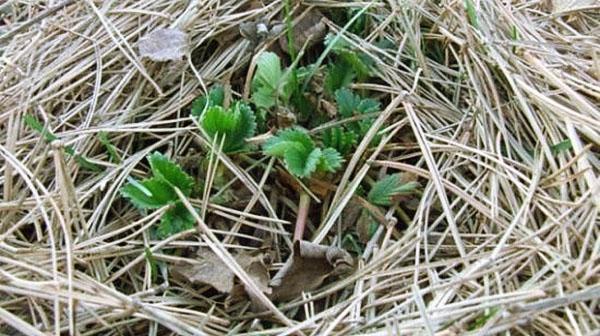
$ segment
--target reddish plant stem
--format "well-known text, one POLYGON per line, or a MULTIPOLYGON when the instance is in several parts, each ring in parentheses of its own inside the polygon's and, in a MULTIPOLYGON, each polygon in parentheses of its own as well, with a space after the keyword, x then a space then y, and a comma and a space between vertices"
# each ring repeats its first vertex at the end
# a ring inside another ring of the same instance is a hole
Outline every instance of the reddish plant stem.
POLYGON ((310 197, 306 192, 301 192, 300 197, 296 223, 293 238, 294 241, 302 240, 304 234, 306 223, 307 218, 310 206, 310 197))

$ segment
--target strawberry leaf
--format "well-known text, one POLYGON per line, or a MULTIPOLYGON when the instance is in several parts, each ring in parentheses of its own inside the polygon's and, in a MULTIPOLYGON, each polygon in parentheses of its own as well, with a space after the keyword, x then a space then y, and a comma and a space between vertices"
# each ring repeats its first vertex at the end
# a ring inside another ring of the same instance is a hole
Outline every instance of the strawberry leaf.
POLYGON ((192 107, 191 114, 196 117, 200 117, 204 111, 210 107, 215 106, 222 106, 224 101, 224 89, 222 85, 216 85, 212 87, 207 96, 202 96, 198 98, 192 103, 192 107))
POLYGON ((254 78, 255 83, 258 85, 270 88, 274 90, 281 79, 283 75, 282 71, 279 57, 275 53, 271 52, 264 52, 258 57, 257 64, 257 71, 254 78))
POLYGON ((257 69, 253 79, 252 102, 259 108, 268 109, 276 105, 279 101, 288 102, 297 85, 294 80, 293 71, 283 72, 279 58, 274 52, 264 52, 257 58, 257 69))
POLYGON ((304 147, 306 151, 309 152, 315 147, 314 143, 307 133, 299 129, 286 129, 279 131, 277 135, 267 140, 263 146, 263 149, 266 154, 278 157, 283 157, 287 148, 298 146, 304 147))
POLYGON ((287 148, 284 157, 284 161, 288 170, 294 175, 301 177, 308 177, 317 169, 317 165, 319 161, 321 154, 321 149, 315 148, 311 151, 307 151, 305 148, 298 146, 287 148))
POLYGON ((308 134, 300 129, 287 129, 281 131, 275 136, 267 141, 263 146, 265 154, 283 158, 285 165, 289 172, 298 177, 308 177, 316 171, 325 171, 334 172, 341 164, 341 156, 334 148, 328 148, 324 150, 317 148, 308 134))
POLYGON ((364 114, 369 113, 376 112, 380 110, 380 104, 377 100, 369 98, 363 99, 359 95, 355 94, 350 90, 346 88, 342 88, 336 92, 335 97, 338 108, 338 112, 344 117, 347 118, 352 116, 356 114, 364 114))
POLYGON ((173 203, 179 199, 177 195, 171 186, 161 178, 154 177, 140 182, 134 180, 121 188, 121 192, 122 196, 130 200, 133 205, 140 209, 156 209, 169 204, 173 203))
POLYGON ((184 195, 188 196, 191 192, 194 183, 192 178, 186 173, 175 163, 171 161, 161 153, 155 152, 147 157, 154 176, 171 186, 179 188, 184 195))
POLYGON ((351 90, 346 88, 342 88, 335 92, 335 97, 338 109, 338 111, 342 117, 347 118, 352 117, 357 109, 361 102, 360 96, 354 94, 351 90))
POLYGON ((196 221, 193 215, 188 210, 183 203, 178 202, 164 213, 156 230, 156 234, 159 239, 163 239, 183 231, 193 228, 196 221))
POLYGON ((223 144, 223 151, 228 153, 242 150, 246 145, 245 139, 254 136, 256 129, 256 121, 255 116, 251 108, 246 104, 241 102, 237 102, 230 108, 226 110, 219 106, 210 107, 203 115, 201 121, 202 127, 212 139, 217 135, 226 137, 223 144))

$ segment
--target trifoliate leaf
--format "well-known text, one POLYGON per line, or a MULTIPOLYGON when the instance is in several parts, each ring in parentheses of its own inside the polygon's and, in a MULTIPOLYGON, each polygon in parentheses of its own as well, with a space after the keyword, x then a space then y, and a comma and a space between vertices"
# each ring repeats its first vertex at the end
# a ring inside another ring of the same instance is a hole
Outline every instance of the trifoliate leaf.
POLYGON ((315 147, 314 143, 307 133, 299 129, 291 128, 293 129, 285 129, 278 132, 277 135, 267 140, 263 146, 263 149, 266 154, 278 157, 283 157, 287 149, 291 147, 302 146, 308 154, 315 147))
POLYGON ((196 117, 200 117, 204 111, 210 107, 215 106, 222 106, 224 101, 225 92, 222 85, 214 85, 209 91, 207 96, 202 96, 198 98, 192 103, 192 107, 191 114, 196 117))
POLYGON ((318 167, 319 171, 334 172, 341 166, 342 160, 340 153, 333 148, 325 148, 322 152, 319 160, 318 167))
POLYGON ((189 195, 193 187, 194 181, 188 174, 184 172, 180 166, 170 160, 161 153, 155 152, 147 157, 151 167, 154 177, 161 180, 174 187, 178 187, 185 196, 189 195))
POLYGON ((403 183, 400 174, 392 174, 375 183, 368 194, 367 198, 371 203, 384 206, 387 205, 391 205, 393 197, 399 195, 408 194, 414 191, 418 186, 418 182, 413 182, 403 183))
POLYGON ((328 148, 324 151, 316 147, 313 141, 307 133, 299 129, 287 129, 281 131, 275 136, 267 141, 263 146, 265 154, 283 158, 285 165, 289 172, 298 177, 308 177, 317 170, 322 171, 333 171, 340 166, 341 160, 340 154, 332 148, 328 148))
POLYGON ((159 239, 163 239, 183 231, 193 228, 196 222, 195 217, 188 210, 182 202, 178 202, 165 212, 161 218, 159 225, 156 230, 156 234, 159 239))
POLYGON ((155 177, 139 182, 134 181, 127 184, 121 188, 121 194, 132 202, 137 208, 144 209, 155 209, 174 202, 178 200, 179 198, 171 186, 161 178, 155 177))
POLYGON ((250 106, 242 102, 237 102, 233 107, 233 112, 236 117, 236 126, 235 131, 230 138, 231 142, 230 146, 232 150, 238 150, 243 148, 246 144, 245 140, 255 135, 257 125, 256 124, 256 119, 253 111, 250 106))
POLYGON ((227 153, 242 150, 245 146, 245 139, 253 136, 256 130, 255 116, 251 108, 246 103, 238 102, 230 108, 226 110, 219 106, 213 106, 208 109, 202 117, 201 123, 203 128, 212 139, 217 135, 225 137, 222 150, 227 153))
POLYGON ((207 132, 209 136, 213 137, 215 134, 220 133, 221 135, 232 132, 236 125, 235 116, 227 111, 221 106, 212 106, 203 114, 201 122, 203 129, 207 132))

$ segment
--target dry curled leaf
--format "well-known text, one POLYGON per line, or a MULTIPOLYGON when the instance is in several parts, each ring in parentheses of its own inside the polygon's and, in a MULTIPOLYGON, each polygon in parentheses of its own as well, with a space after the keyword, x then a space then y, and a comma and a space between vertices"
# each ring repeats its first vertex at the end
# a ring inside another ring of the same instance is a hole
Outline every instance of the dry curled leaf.
POLYGON ((164 61, 181 60, 188 50, 188 39, 187 34, 179 29, 173 28, 162 28, 153 31, 140 39, 138 45, 141 56, 150 58, 151 60, 160 62, 164 61))
POLYGON ((305 241, 295 241, 292 253, 284 265, 273 278, 270 283, 273 291, 270 298, 274 301, 287 301, 299 297, 301 293, 313 290, 319 287, 328 276, 342 274, 351 270, 353 265, 353 259, 349 253, 337 247, 321 245, 305 241))

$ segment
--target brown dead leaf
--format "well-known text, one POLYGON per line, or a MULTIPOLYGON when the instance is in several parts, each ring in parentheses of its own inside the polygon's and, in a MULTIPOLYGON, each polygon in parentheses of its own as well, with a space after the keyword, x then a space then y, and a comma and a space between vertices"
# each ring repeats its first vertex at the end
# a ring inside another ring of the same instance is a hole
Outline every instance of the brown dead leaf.
POLYGON ((271 293, 271 289, 268 287, 270 276, 262 254, 254 255, 247 253, 239 253, 235 258, 239 264, 248 274, 262 292, 269 294, 271 293))
POLYGON ((273 290, 270 298, 274 301, 287 301, 299 297, 301 293, 313 290, 319 287, 328 276, 345 273, 352 269, 353 263, 353 257, 347 252, 334 246, 326 246, 304 241, 295 241, 292 253, 284 265, 269 283, 273 290))
MULTIPOLYGON (((318 10, 311 10, 299 21, 293 26, 293 45, 296 52, 302 49, 305 43, 307 44, 306 48, 309 48, 324 38, 327 32, 327 27, 323 21, 323 16, 318 10)), ((279 45, 283 51, 288 52, 288 44, 287 37, 285 34, 279 38, 279 45)))
MULTIPOLYGON (((272 291, 269 285, 270 276, 267 265, 270 264, 272 259, 270 245, 270 239, 266 238, 263 242, 264 245, 258 250, 251 253, 242 252, 235 257, 240 266, 245 270, 261 291, 269 295, 272 291)), ((235 284, 225 301, 225 306, 228 311, 239 303, 249 300, 251 301, 251 311, 261 311, 262 304, 260 300, 252 295, 247 289, 247 285, 243 284, 235 284)))
MULTIPOLYGON (((235 275, 231 270, 215 253, 210 250, 202 250, 198 252, 199 260, 191 260, 187 261, 183 264, 174 266, 171 269, 172 275, 180 280, 189 282, 193 284, 200 284, 209 285, 221 292, 226 293, 231 293, 234 288, 234 283, 235 275)), ((264 262, 263 253, 254 254, 246 252, 242 252, 234 256, 237 262, 263 292, 268 294, 272 291, 268 286, 270 278, 267 267, 264 262)))
POLYGON ((182 264, 171 267, 171 272, 174 277, 180 280, 194 284, 198 284, 209 285, 221 292, 228 293, 232 290, 234 283, 234 274, 226 264, 215 254, 209 250, 202 250, 198 252, 198 260, 193 260, 189 259, 182 264))
POLYGON ((139 40, 138 48, 142 57, 147 57, 154 61, 162 62, 165 61, 181 60, 188 50, 188 39, 187 34, 179 29, 173 28, 162 28, 153 31, 139 40))

